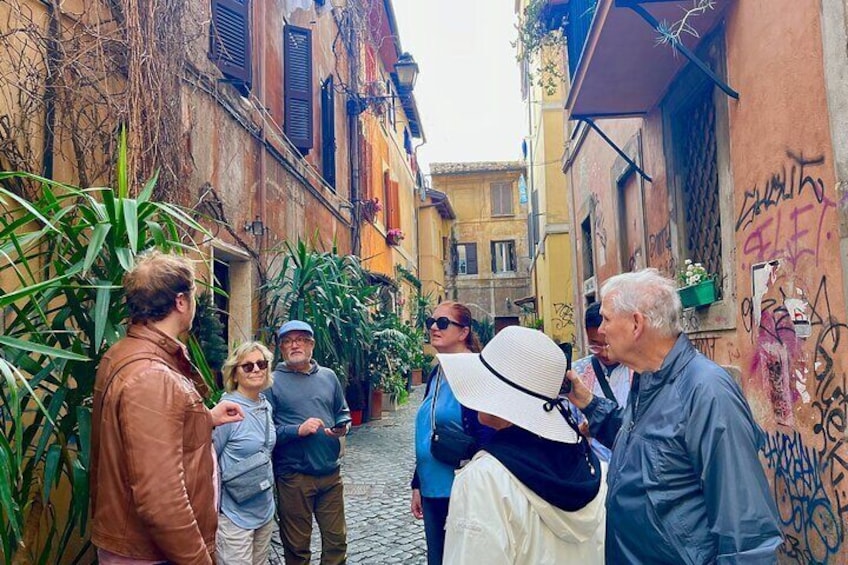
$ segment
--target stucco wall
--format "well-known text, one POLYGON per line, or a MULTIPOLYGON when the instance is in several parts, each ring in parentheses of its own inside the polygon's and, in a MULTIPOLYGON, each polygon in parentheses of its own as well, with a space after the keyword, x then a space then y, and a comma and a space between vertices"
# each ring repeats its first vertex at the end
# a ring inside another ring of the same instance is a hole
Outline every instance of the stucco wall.
MULTIPOLYGON (((820 3, 815 0, 775 0, 771 2, 734 2, 727 13, 725 34, 727 82, 741 94, 738 102, 723 96, 717 98, 727 116, 728 135, 717 143, 727 156, 725 186, 729 190, 721 227, 733 245, 723 251, 730 261, 724 288, 733 290, 722 302, 701 310, 686 310, 684 323, 694 343, 705 354, 729 369, 741 384, 756 417, 767 433, 762 460, 773 489, 787 539, 780 556, 786 563, 846 563, 848 547, 844 540, 848 526, 848 447, 846 443, 846 379, 848 326, 844 299, 845 283, 839 251, 838 210, 844 200, 837 188, 824 75, 820 3), (754 290, 752 272, 770 260, 779 262, 754 290)), ((598 123, 623 148, 641 127, 644 168, 655 180, 644 188, 647 264, 671 273, 678 267, 678 245, 669 197, 661 113, 657 108, 641 120, 605 120, 598 123)), ((612 197, 614 152, 591 132, 577 148, 570 170, 578 222, 594 207, 594 242, 599 283, 625 268, 618 259, 617 209, 612 197)))

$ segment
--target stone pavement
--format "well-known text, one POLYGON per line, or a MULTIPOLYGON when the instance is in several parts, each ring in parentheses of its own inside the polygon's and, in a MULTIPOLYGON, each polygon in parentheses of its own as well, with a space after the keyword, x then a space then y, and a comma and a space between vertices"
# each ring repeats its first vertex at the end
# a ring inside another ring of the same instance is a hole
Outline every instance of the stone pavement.
MULTIPOLYGON (((345 507, 348 530, 348 564, 426 564, 426 550, 423 522, 413 518, 410 512, 410 483, 414 460, 414 419, 424 392, 424 385, 414 388, 408 402, 395 412, 383 412, 383 418, 354 428, 347 438, 346 452, 342 462, 342 475, 345 486, 345 507)), ((275 565, 283 563, 283 550, 276 535, 272 544, 270 563, 275 565)), ((320 540, 317 525, 313 525, 313 564, 320 564, 320 540)))

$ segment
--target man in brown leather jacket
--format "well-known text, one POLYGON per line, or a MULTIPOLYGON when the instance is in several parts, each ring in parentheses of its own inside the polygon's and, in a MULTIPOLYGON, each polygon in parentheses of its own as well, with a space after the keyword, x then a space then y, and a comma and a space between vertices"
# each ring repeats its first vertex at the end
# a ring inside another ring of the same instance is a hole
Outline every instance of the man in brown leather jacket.
POLYGON ((230 402, 209 410, 191 379, 192 369, 185 346, 176 339, 190 329, 195 311, 194 268, 183 258, 151 250, 138 258, 135 266, 123 279, 131 322, 126 336, 109 349, 99 365, 95 382, 91 467, 92 542, 97 546, 100 564, 145 564, 169 562, 177 564, 213 564, 217 523, 211 433, 213 426, 243 419, 239 406, 230 402))

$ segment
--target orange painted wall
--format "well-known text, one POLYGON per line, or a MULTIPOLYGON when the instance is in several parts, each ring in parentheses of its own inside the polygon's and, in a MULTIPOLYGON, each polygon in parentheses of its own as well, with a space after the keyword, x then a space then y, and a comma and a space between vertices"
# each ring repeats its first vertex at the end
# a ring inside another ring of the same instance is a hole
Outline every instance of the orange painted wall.
MULTIPOLYGON (((720 97, 728 112, 729 137, 726 141, 732 196, 727 201, 732 221, 722 229, 732 232, 733 248, 722 251, 732 261, 728 276, 736 292, 725 300, 727 316, 716 316, 721 307, 714 305, 701 312, 687 311, 684 317, 689 336, 702 352, 730 370, 740 382, 757 419, 768 435, 761 459, 774 492, 786 538, 779 559, 786 563, 848 563, 848 438, 846 432, 848 349, 848 313, 843 299, 845 284, 838 246, 838 201, 825 90, 819 3, 815 0, 735 1, 727 13, 725 33, 727 82, 740 93, 739 101, 720 97), (771 260, 780 260, 761 297, 753 296, 752 266, 771 260), (810 338, 797 336, 785 299, 798 299, 811 326, 810 338), (703 331, 707 321, 716 329, 703 331)), ((655 109, 643 119, 607 120, 598 123, 622 147, 641 129, 645 170, 655 179, 644 188, 646 263, 672 274, 678 265, 671 222, 661 110, 655 109)), ((595 207, 594 242, 599 283, 622 269, 618 253, 617 210, 611 196, 611 169, 617 155, 594 133, 588 133, 568 171, 574 192, 575 226, 595 207)))

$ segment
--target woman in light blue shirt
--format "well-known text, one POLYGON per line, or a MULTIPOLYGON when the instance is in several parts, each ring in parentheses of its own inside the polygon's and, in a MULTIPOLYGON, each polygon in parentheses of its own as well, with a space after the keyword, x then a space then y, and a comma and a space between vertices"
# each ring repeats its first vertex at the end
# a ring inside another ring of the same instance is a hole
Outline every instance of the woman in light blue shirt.
MULTIPOLYGON (((438 366, 430 374, 424 399, 417 413, 415 431, 416 465, 412 485, 411 512, 415 518, 424 520, 427 545, 428 565, 440 565, 442 561, 448 505, 456 467, 438 460, 431 454, 431 439, 434 422, 452 431, 466 433, 481 443, 487 432, 491 435, 493 431, 479 424, 476 412, 463 407, 459 403, 438 366)), ((472 318, 469 310, 465 305, 454 302, 443 302, 435 310, 432 318, 428 318, 426 322, 430 337, 430 344, 440 353, 467 353, 481 351, 480 342, 471 327, 472 318)))
MULTIPOLYGON (((263 450, 270 455, 276 442, 276 434, 270 405, 261 392, 272 385, 272 378, 269 365, 274 355, 260 342, 247 342, 235 349, 222 368, 226 392, 221 399, 233 401, 241 405, 245 416, 242 421, 216 427, 213 432, 213 440, 219 464, 219 476, 224 477, 233 465, 263 450)), ((217 559, 220 564, 267 564, 269 548, 274 526, 274 502, 273 475, 270 464, 267 487, 238 503, 223 483, 221 490, 219 522, 216 538, 217 559)))

